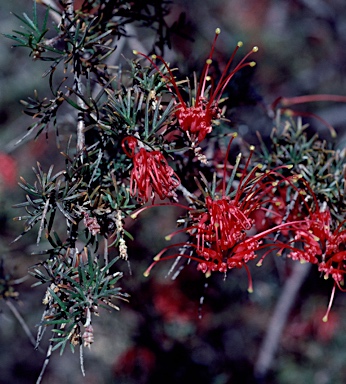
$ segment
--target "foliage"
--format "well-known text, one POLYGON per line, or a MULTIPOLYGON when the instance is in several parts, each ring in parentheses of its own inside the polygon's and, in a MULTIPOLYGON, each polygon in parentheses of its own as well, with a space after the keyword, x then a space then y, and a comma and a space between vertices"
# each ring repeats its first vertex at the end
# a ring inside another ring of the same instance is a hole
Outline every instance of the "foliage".
MULTIPOLYGON (((44 74, 48 79, 52 97, 40 99, 37 94, 23 102, 27 112, 34 120, 24 138, 35 132, 35 139, 53 127, 59 137, 59 126, 68 127, 66 115, 74 125, 62 156, 66 166, 55 174, 53 164, 46 172, 39 162, 33 170, 37 180, 32 184, 21 178, 20 186, 26 194, 26 200, 15 207, 25 209, 26 214, 15 218, 24 221, 24 231, 15 240, 37 228, 37 243, 46 248, 38 253, 47 257, 31 268, 29 274, 47 286, 43 301, 44 307, 36 342, 37 349, 46 329, 51 328, 52 335, 47 353, 47 362, 53 350, 86 346, 90 347, 94 340, 92 321, 100 306, 119 310, 113 299, 127 300, 128 296, 118 285, 123 273, 114 270, 119 263, 131 260, 127 243, 134 238, 127 228, 128 222, 150 208, 170 205, 185 211, 177 221, 178 230, 167 236, 168 241, 178 234, 185 234, 185 240, 168 246, 158 253, 145 272, 146 277, 158 261, 174 259, 170 272, 176 277, 186 264, 196 262, 198 271, 208 277, 219 271, 225 278, 235 268, 246 269, 249 283, 248 290, 252 292, 252 280, 248 264, 258 258, 258 266, 273 253, 316 265, 325 278, 332 277, 333 288, 329 307, 324 317, 327 322, 336 287, 342 289, 346 267, 345 237, 345 153, 315 135, 309 136, 301 120, 283 114, 288 111, 274 103, 277 114, 273 121, 274 127, 268 145, 259 134, 259 150, 245 144, 227 123, 225 117, 224 94, 237 73, 256 65, 247 59, 258 51, 256 45, 234 65, 242 42, 238 43, 217 82, 211 81, 212 58, 221 29, 217 30, 199 81, 183 80, 164 59, 164 47, 170 44, 170 36, 182 27, 183 17, 170 27, 164 22, 169 10, 167 1, 131 2, 122 1, 108 2, 93 0, 55 2, 55 8, 47 7, 43 22, 39 22, 38 3, 49 4, 44 0, 34 1, 33 16, 16 16, 24 25, 24 29, 7 36, 19 46, 28 48, 33 59, 52 63, 44 74), (126 60, 126 71, 118 63, 112 65, 110 60, 117 51, 117 42, 128 36, 127 27, 133 23, 154 30, 156 36, 151 55, 135 51, 136 58, 126 60), (232 156, 233 144, 243 148, 237 156, 232 156), (48 23, 52 15, 59 20, 58 25, 48 23), (108 252, 115 249, 118 255, 108 252)), ((7 279, 1 279, 2 298, 13 297, 7 279)), ((304 102, 313 101, 317 98, 306 96, 304 102)), ((40 382, 46 366, 46 362, 39 377, 40 382)))

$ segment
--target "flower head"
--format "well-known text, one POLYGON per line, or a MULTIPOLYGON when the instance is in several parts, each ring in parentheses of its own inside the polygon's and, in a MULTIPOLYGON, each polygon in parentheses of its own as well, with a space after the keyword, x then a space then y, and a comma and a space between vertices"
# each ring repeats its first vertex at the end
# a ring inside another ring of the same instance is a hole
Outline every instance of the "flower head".
POLYGON ((156 193, 161 199, 165 199, 167 197, 176 198, 176 189, 180 183, 180 180, 174 171, 168 164, 161 152, 156 150, 149 151, 142 147, 137 150, 138 144, 138 140, 134 137, 127 137, 122 141, 122 146, 127 156, 133 159, 133 167, 130 178, 130 193, 132 197, 137 195, 137 199, 142 202, 146 202, 156 193), (127 149, 125 144, 127 144, 129 150, 127 149))
POLYGON ((339 287, 343 282, 346 271, 346 250, 345 246, 346 240, 346 230, 342 230, 343 222, 334 230, 332 228, 333 223, 331 219, 331 215, 329 210, 325 204, 321 210, 317 205, 315 212, 311 214, 310 219, 306 220, 306 227, 296 232, 295 240, 302 243, 302 249, 298 249, 290 253, 290 257, 302 261, 306 261, 314 264, 318 264, 318 270, 324 274, 326 280, 330 274, 339 287))
POLYGON ((310 218, 306 222, 306 226, 296 233, 295 240, 302 243, 301 248, 297 248, 288 255, 292 258, 304 262, 308 262, 318 265, 318 270, 323 274, 325 279, 328 279, 330 275, 334 281, 334 285, 326 314, 322 320, 327 321, 334 297, 336 287, 343 291, 344 279, 346 272, 346 230, 343 229, 345 222, 340 223, 333 231, 333 221, 329 209, 324 203, 321 209, 317 204, 315 212, 312 213, 310 218))
MULTIPOLYGON (((228 84, 235 74, 241 69, 247 66, 254 67, 255 61, 246 62, 247 58, 253 53, 258 51, 258 47, 254 46, 235 67, 234 69, 229 70, 238 49, 244 44, 239 41, 226 66, 216 87, 208 92, 207 81, 210 79, 208 74, 212 61, 212 57, 214 52, 217 39, 221 31, 217 27, 210 52, 203 69, 196 93, 190 104, 187 104, 181 94, 178 86, 175 80, 171 70, 168 65, 162 57, 154 55, 151 58, 158 59, 165 65, 168 75, 164 74, 161 75, 170 82, 173 87, 178 100, 176 115, 180 126, 183 131, 187 133, 192 143, 200 143, 212 129, 212 121, 221 117, 222 112, 219 107, 219 103, 223 93, 228 84)), ((161 72, 159 68, 153 63, 152 59, 141 53, 134 51, 134 53, 139 54, 145 57, 161 72)))
MULTIPOLYGON (((250 273, 246 264, 257 257, 257 251, 266 247, 279 248, 290 247, 278 242, 277 244, 265 243, 264 239, 269 235, 282 228, 291 229, 299 222, 282 223, 275 227, 258 233, 254 233, 255 216, 258 211, 265 210, 269 202, 267 197, 271 195, 270 191, 277 186, 278 182, 272 182, 273 177, 280 178, 282 182, 288 182, 289 179, 279 174, 276 170, 261 172, 259 164, 249 170, 249 166, 254 147, 250 147, 250 155, 243 169, 238 173, 238 168, 241 156, 238 156, 231 175, 226 184, 226 159, 224 166, 224 174, 220 192, 216 187, 200 187, 203 194, 200 198, 196 200, 195 207, 190 207, 185 222, 185 227, 168 236, 168 240, 181 231, 189 234, 189 239, 186 243, 182 243, 167 247, 154 257, 154 261, 146 272, 146 276, 158 261, 182 256, 198 262, 197 268, 208 276, 215 271, 225 273, 231 269, 244 267, 248 274, 249 282, 249 291, 253 291, 250 273), (175 247, 180 247, 179 254, 165 256, 166 251, 175 247), (190 248, 192 251, 189 255, 182 251, 190 248)), ((226 158, 227 159, 232 139, 228 146, 226 158)))

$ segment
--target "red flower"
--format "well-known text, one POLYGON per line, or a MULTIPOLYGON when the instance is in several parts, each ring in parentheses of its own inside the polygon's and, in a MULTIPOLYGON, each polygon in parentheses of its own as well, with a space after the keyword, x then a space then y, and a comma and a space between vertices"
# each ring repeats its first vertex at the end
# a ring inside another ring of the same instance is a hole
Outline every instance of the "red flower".
POLYGON ((12 157, 7 154, 3 153, 0 153, 0 183, 4 185, 5 187, 10 188, 15 186, 17 181, 17 166, 16 162, 12 157))
MULTIPOLYGON (((217 27, 211 50, 202 72, 198 87, 195 95, 191 102, 191 106, 187 104, 181 94, 178 86, 168 65, 162 57, 153 55, 153 59, 159 59, 164 65, 169 75, 162 74, 172 85, 178 99, 178 102, 176 115, 181 129, 188 134, 192 143, 201 142, 212 129, 212 121, 221 117, 222 113, 218 105, 226 87, 236 72, 247 66, 254 66, 256 62, 245 62, 248 57, 253 53, 258 51, 258 47, 254 47, 236 66, 233 70, 228 71, 238 50, 243 44, 239 41, 233 52, 224 70, 218 83, 215 88, 209 92, 207 90, 207 82, 209 78, 208 72, 211 64, 217 38, 221 31, 217 27)), ((156 67, 158 71, 162 73, 152 60, 145 55, 134 50, 134 54, 139 54, 145 57, 156 67)))
POLYGON ((344 284, 344 275, 346 272, 346 250, 345 246, 346 242, 346 230, 342 230, 342 224, 340 225, 332 232, 330 226, 331 222, 329 210, 325 212, 319 212, 319 218, 312 224, 311 229, 319 240, 321 247, 321 260, 319 263, 319 271, 323 272, 326 279, 331 275, 335 282, 341 290, 346 290, 340 286, 344 284))
POLYGON ((321 209, 316 204, 316 212, 312 213, 310 219, 306 220, 306 226, 296 233, 295 240, 303 243, 302 249, 297 249, 290 253, 289 257, 314 264, 318 264, 318 270, 324 274, 324 278, 328 279, 330 275, 334 281, 334 285, 329 303, 328 308, 323 320, 327 321, 334 297, 336 285, 341 291, 346 291, 343 287, 344 281, 344 276, 346 272, 346 231, 343 227, 345 222, 340 223, 335 230, 332 230, 333 224, 329 209, 324 204, 321 209))
POLYGON ((132 375, 140 376, 140 379, 147 378, 155 367, 157 358, 153 352, 149 348, 142 346, 133 346, 124 351, 117 360, 113 367, 114 375, 118 378, 119 375, 132 375))
MULTIPOLYGON (((218 270, 224 272, 235 267, 240 267, 245 263, 255 257, 253 250, 257 248, 259 244, 255 241, 247 245, 248 252, 244 252, 244 248, 235 246, 245 241, 247 236, 245 231, 251 229, 253 222, 249 217, 249 212, 236 201, 226 197, 213 200, 209 195, 205 199, 205 205, 206 211, 194 218, 195 222, 189 232, 196 240, 196 253, 204 259, 197 267, 205 273, 218 270), (230 254, 229 250, 234 250, 230 254)), ((251 241, 247 239, 247 244, 251 241)))
POLYGON ((301 230, 296 232, 295 241, 299 241, 303 242, 303 248, 290 253, 290 256, 294 259, 310 262, 314 264, 318 264, 319 271, 323 272, 326 280, 330 274, 340 289, 343 282, 346 271, 346 230, 342 230, 343 222, 332 232, 332 221, 329 209, 324 206, 322 211, 317 207, 317 211, 312 214, 310 219, 306 221, 306 227, 301 230))
POLYGON ((133 167, 130 178, 130 192, 131 196, 137 195, 137 201, 146 202, 156 193, 161 199, 165 199, 167 197, 176 198, 176 194, 175 190, 180 183, 180 180, 174 171, 168 164, 161 152, 156 150, 148 151, 142 146, 135 154, 135 151, 138 145, 138 140, 133 137, 127 137, 122 141, 122 146, 127 156, 133 159, 133 167), (130 150, 129 152, 125 145, 125 144, 126 142, 130 150))
POLYGON ((179 286, 177 286, 176 281, 172 281, 169 283, 161 284, 159 283, 154 286, 153 299, 154 306, 157 312, 163 317, 164 321, 168 322, 174 322, 183 324, 189 322, 194 319, 197 312, 197 309, 194 302, 190 301, 182 292, 179 286))
POLYGON ((249 55, 259 50, 255 46, 240 62, 233 70, 228 73, 229 68, 232 63, 236 53, 242 45, 242 41, 238 43, 225 68, 215 89, 211 91, 209 95, 206 95, 206 87, 209 69, 212 62, 212 56, 214 51, 217 38, 220 33, 220 29, 216 29, 213 44, 208 58, 203 69, 198 88, 194 100, 192 100, 192 105, 187 105, 183 99, 177 87, 175 88, 179 101, 177 115, 178 121, 181 128, 190 135, 192 142, 201 142, 212 129, 212 121, 221 117, 221 110, 218 106, 222 95, 226 87, 236 72, 246 66, 254 66, 255 62, 245 62, 249 55))
MULTIPOLYGON (((188 242, 169 246, 164 249, 154 258, 154 261, 144 274, 148 275, 151 269, 158 261, 183 256, 198 262, 197 269, 208 275, 215 271, 225 273, 230 269, 244 267, 248 273, 249 283, 249 292, 252 288, 251 276, 246 264, 257 257, 257 251, 266 247, 281 249, 291 247, 280 242, 265 244, 262 239, 282 229, 294 229, 301 221, 283 223, 275 227, 256 234, 250 232, 254 227, 254 219, 255 213, 261 210, 265 210, 270 201, 267 197, 272 195, 271 190, 276 187, 279 182, 272 182, 273 177, 287 183, 290 179, 284 177, 275 170, 260 173, 260 166, 255 166, 250 172, 248 169, 252 153, 255 148, 251 148, 251 153, 243 169, 239 180, 234 180, 239 162, 234 168, 226 186, 226 163, 224 167, 224 176, 221 192, 210 193, 204 197, 204 201, 198 200, 199 207, 189 209, 186 228, 177 231, 166 238, 170 239, 179 232, 185 232, 189 234, 190 238, 188 242), (184 249, 192 248, 195 252, 188 255, 181 252, 171 256, 163 256, 168 250, 177 247, 184 249)), ((227 150, 228 155, 232 139, 227 150)))

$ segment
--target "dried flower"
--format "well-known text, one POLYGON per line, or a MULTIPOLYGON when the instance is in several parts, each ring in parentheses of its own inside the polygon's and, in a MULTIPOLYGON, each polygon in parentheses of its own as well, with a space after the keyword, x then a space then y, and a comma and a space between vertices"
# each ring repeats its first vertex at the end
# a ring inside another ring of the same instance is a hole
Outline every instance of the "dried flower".
POLYGON ((88 228, 89 232, 91 232, 92 235, 95 236, 100 232, 100 228, 101 228, 96 218, 94 217, 90 217, 88 213, 84 212, 83 216, 84 216, 83 222, 86 228, 88 228))
POLYGON ((127 246, 125 241, 123 237, 122 236, 119 240, 119 253, 121 258, 125 260, 127 260, 128 259, 127 246))
POLYGON ((94 341, 94 337, 93 326, 90 324, 85 327, 85 330, 82 335, 83 343, 84 347, 89 347, 89 349, 91 345, 94 341))

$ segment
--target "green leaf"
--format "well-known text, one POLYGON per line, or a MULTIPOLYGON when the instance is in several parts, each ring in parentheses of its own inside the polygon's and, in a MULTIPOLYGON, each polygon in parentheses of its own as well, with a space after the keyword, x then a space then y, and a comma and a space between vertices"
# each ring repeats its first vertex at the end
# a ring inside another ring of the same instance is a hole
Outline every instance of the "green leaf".
MULTIPOLYGON (((56 294, 52 289, 48 287, 49 288, 47 288, 49 292, 55 301, 56 301, 65 313, 67 311, 67 307, 56 294)), ((67 322, 69 321, 64 321, 67 322)))
MULTIPOLYGON (((36 24, 35 26, 35 22, 30 19, 26 13, 23 13, 24 18, 26 21, 26 23, 25 24, 31 28, 33 30, 39 34, 40 32, 37 26, 36 24)), ((36 1, 34 1, 34 4, 36 4, 36 1)), ((21 20, 24 22, 22 18, 21 20)))
POLYGON ((134 237, 130 234, 132 233, 130 233, 124 229, 123 230, 124 234, 131 240, 134 241, 134 237))
POLYGON ((56 202, 56 204, 61 213, 71 222, 75 225, 77 225, 77 224, 73 217, 65 210, 64 209, 61 204, 62 203, 56 202))
MULTIPOLYGON (((66 324, 70 322, 70 320, 64 319, 60 319, 58 320, 46 320, 42 321, 41 325, 55 325, 66 324)), ((60 332, 62 333, 61 329, 60 332)), ((59 331, 58 329, 57 331, 59 331)))

